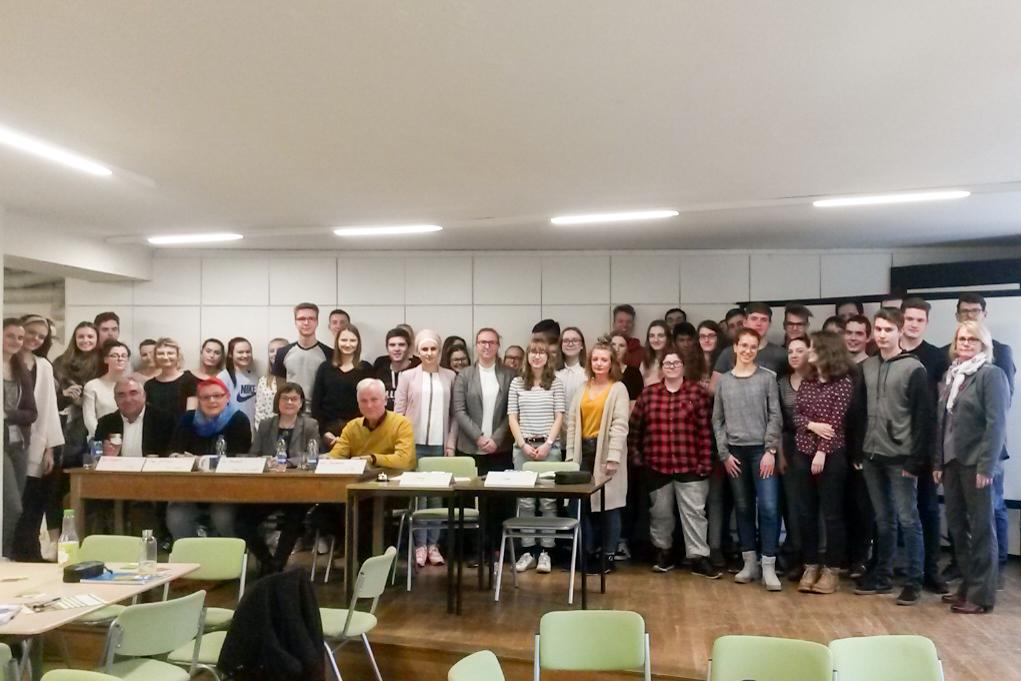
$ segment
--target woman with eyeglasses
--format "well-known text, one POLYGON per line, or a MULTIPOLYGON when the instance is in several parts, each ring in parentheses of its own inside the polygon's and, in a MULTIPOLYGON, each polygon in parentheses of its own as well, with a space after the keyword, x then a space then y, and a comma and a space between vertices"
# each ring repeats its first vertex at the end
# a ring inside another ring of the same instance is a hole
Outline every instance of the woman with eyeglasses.
POLYGON ((937 485, 943 483, 948 528, 953 541, 956 560, 963 575, 956 592, 942 596, 943 603, 950 603, 952 612, 963 614, 983 614, 991 611, 995 605, 998 575, 997 538, 995 529, 993 479, 998 469, 1006 435, 1006 420, 1010 402, 1009 386, 1006 375, 993 362, 994 347, 990 332, 980 321, 967 319, 957 325, 950 348, 951 365, 939 385, 936 447, 933 478, 937 485))
MULTIPOLYGON (((239 536, 247 541, 249 549, 259 560, 259 576, 281 571, 285 568, 293 549, 303 530, 303 522, 310 504, 246 504, 241 506, 238 513, 237 526, 239 536), (260 529, 264 522, 279 511, 280 519, 275 526, 281 531, 274 551, 270 550, 260 529)), ((274 456, 281 440, 288 455, 289 467, 300 466, 311 442, 320 443, 319 426, 315 419, 303 413, 305 401, 303 389, 297 382, 282 383, 275 395, 273 416, 261 422, 248 454, 255 456, 274 456)))
POLYGON ((129 372, 131 351, 127 345, 118 341, 110 340, 105 343, 101 351, 104 364, 106 369, 101 376, 86 383, 83 390, 83 398, 82 411, 89 438, 94 436, 99 418, 117 410, 114 394, 114 385, 129 372))
POLYGON ((565 395, 565 403, 569 405, 579 390, 588 381, 585 369, 587 357, 585 339, 580 329, 574 326, 563 329, 560 338, 560 353, 563 363, 562 367, 556 371, 556 375, 564 385, 565 395))

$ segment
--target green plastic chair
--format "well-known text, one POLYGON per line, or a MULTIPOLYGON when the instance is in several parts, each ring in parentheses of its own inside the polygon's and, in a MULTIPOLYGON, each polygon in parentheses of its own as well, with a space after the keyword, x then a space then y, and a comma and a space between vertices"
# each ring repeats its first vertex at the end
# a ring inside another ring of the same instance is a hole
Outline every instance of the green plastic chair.
MULTIPOLYGON (((504 563, 505 549, 510 548, 511 566, 517 562, 514 546, 514 539, 526 537, 538 539, 535 534, 540 531, 548 537, 555 539, 568 539, 572 540, 568 601, 569 605, 573 604, 574 587, 576 571, 577 552, 580 533, 580 517, 581 507, 579 503, 576 517, 558 517, 548 518, 535 516, 529 517, 516 516, 503 522, 500 552, 496 570, 496 583, 494 593, 494 601, 499 601, 504 563)), ((540 474, 562 471, 577 471, 581 468, 577 462, 547 461, 530 461, 524 463, 522 469, 526 471, 534 471, 540 474)), ((511 571, 514 588, 517 588, 516 570, 512 566, 511 571)))
MULTIPOLYGON (((78 561, 100 561, 106 563, 138 563, 142 542, 140 537, 117 535, 107 535, 97 534, 86 536, 78 551, 78 561)), ((105 625, 119 615, 126 606, 122 604, 111 604, 78 618, 75 622, 90 625, 105 625)))
POLYGON ((384 554, 366 559, 358 572, 354 584, 352 599, 348 609, 320 608, 320 613, 325 645, 328 657, 337 681, 342 681, 335 655, 339 648, 355 638, 361 639, 374 671, 377 681, 383 681, 366 633, 375 628, 378 620, 374 614, 380 597, 385 589, 391 567, 397 555, 397 547, 389 546, 384 554), (368 611, 357 611, 357 601, 370 598, 372 602, 368 611))
POLYGON ((48 672, 42 677, 41 681, 121 681, 118 677, 99 672, 69 669, 59 669, 48 672))
POLYGON ((650 640, 642 616, 633 611, 603 610, 584 610, 580 611, 556 611, 547 613, 540 619, 539 630, 535 637, 533 675, 535 681, 540 681, 541 669, 577 671, 618 671, 642 668, 645 681, 651 681, 650 640))
POLYGON ((457 662, 448 672, 447 681, 505 681, 501 666, 495 654, 488 650, 482 650, 466 657, 457 662))
POLYGON ((830 650, 826 646, 813 642, 794 639, 753 636, 730 635, 716 638, 709 663, 708 681, 744 681, 751 678, 757 681, 832 681, 832 666, 830 650))
MULTIPOLYGON (((414 530, 427 530, 431 529, 450 530, 448 526, 448 512, 446 508, 427 508, 429 509, 412 510, 408 516, 406 539, 407 543, 407 571, 406 590, 411 592, 414 567, 413 553, 414 547, 413 534, 414 530)), ((477 468, 473 457, 468 456, 440 457, 419 458, 417 470, 423 472, 441 471, 450 473, 455 477, 464 477, 473 478, 477 477, 477 468)), ((475 508, 464 508, 464 529, 477 531, 479 527, 479 511, 475 508)), ((412 499, 412 508, 417 504, 417 499, 412 499)), ((399 527, 399 538, 402 533, 399 527)))
POLYGON ((926 637, 914 635, 884 635, 880 636, 858 637, 834 640, 828 645, 832 656, 835 681, 881 681, 887 679, 896 679, 900 681, 940 681, 944 678, 942 666, 934 643, 926 637))
POLYGON ((0 671, 2 675, 3 681, 17 681, 21 675, 16 661, 8 644, 0 642, 0 671))
MULTIPOLYGON (((168 562, 177 563, 199 563, 201 568, 179 579, 183 580, 194 580, 221 582, 239 580, 236 604, 245 592, 248 555, 245 540, 236 538, 205 537, 207 538, 185 538, 174 541, 168 562)), ((206 609, 205 624, 205 632, 225 629, 232 621, 234 610, 230 608, 210 607, 206 609)), ((169 582, 164 588, 164 601, 169 596, 169 582)))
POLYGON ((199 651, 199 635, 203 627, 205 591, 196 592, 174 600, 128 606, 111 624, 104 647, 104 663, 102 671, 125 681, 188 681, 194 675, 199 651), (167 655, 190 641, 193 647, 192 662, 187 669, 152 657, 167 655))

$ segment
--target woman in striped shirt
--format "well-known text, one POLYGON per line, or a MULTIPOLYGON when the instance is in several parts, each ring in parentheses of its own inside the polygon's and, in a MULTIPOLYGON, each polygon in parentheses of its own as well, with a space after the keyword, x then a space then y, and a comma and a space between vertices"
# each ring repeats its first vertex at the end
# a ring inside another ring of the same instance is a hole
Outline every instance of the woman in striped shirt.
MULTIPOLYGON (((509 386, 508 401, 509 426, 514 438, 513 457, 515 469, 521 470, 526 461, 563 461, 559 438, 566 408, 564 383, 555 374, 554 368, 549 359, 547 344, 541 340, 533 340, 528 345, 525 363, 519 376, 514 378, 509 386)), ((541 537, 542 551, 537 553, 535 538, 521 539, 522 555, 515 566, 516 571, 523 572, 535 565, 539 573, 550 573, 551 561, 547 550, 554 545, 553 538, 541 537)), ((531 516, 535 514, 535 499, 522 497, 518 502, 518 516, 531 516)), ((545 517, 554 517, 557 513, 554 499, 540 499, 541 514, 545 517)))

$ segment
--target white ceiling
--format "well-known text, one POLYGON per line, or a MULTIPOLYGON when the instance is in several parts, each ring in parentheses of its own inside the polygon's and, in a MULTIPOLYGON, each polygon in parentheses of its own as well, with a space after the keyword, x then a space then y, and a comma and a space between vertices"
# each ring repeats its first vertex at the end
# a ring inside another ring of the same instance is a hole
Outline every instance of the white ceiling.
POLYGON ((246 248, 750 248, 901 246, 1013 237, 1021 232, 1021 3, 934 2, 930 0, 762 3, 741 1, 474 0, 339 2, 62 2, 4 2, 0 22, 0 121, 121 169, 111 180, 83 176, 0 148, 0 205, 112 238, 209 229, 242 231, 246 248), (977 194, 954 203, 824 211, 810 207, 808 196, 959 186, 977 194), (644 207, 677 207, 682 216, 656 224, 560 229, 547 224, 552 214, 644 207), (441 234, 341 243, 328 232, 333 225, 409 222, 443 223, 441 234))

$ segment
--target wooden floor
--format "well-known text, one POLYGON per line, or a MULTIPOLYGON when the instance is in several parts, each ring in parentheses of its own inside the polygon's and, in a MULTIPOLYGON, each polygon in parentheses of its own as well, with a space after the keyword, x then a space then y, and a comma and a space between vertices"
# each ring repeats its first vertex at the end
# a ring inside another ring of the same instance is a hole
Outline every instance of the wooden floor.
MULTIPOLYGON (((921 634, 933 640, 943 660, 947 681, 988 681, 992 679, 1021 679, 1021 564, 1011 562, 1006 585, 994 612, 983 616, 952 615, 936 595, 925 594, 921 603, 912 607, 896 606, 893 595, 855 596, 850 591, 850 581, 842 581, 841 592, 826 596, 797 593, 794 584, 785 582, 782 593, 768 593, 759 585, 737 585, 729 574, 714 582, 679 570, 663 575, 651 572, 646 565, 626 566, 608 578, 606 595, 598 594, 598 579, 591 581, 589 608, 636 610, 644 616, 651 635, 653 673, 664 678, 705 679, 706 663, 714 638, 726 634, 748 634, 800 638, 825 643, 841 637, 882 634, 921 634)), ((539 617, 547 611, 566 608, 567 573, 557 572, 547 575, 526 572, 515 591, 506 581, 500 604, 492 601, 492 592, 478 592, 472 571, 466 571, 463 615, 459 617, 445 613, 445 569, 426 568, 410 594, 400 584, 385 594, 378 611, 379 624, 370 639, 398 647, 431 648, 458 654, 489 648, 504 660, 531 660, 533 636, 539 617)), ((339 604, 340 586, 319 586, 321 603, 339 604)), ((515 665, 507 681, 529 678, 528 665, 515 665)), ((445 679, 445 674, 418 677, 445 679)))

